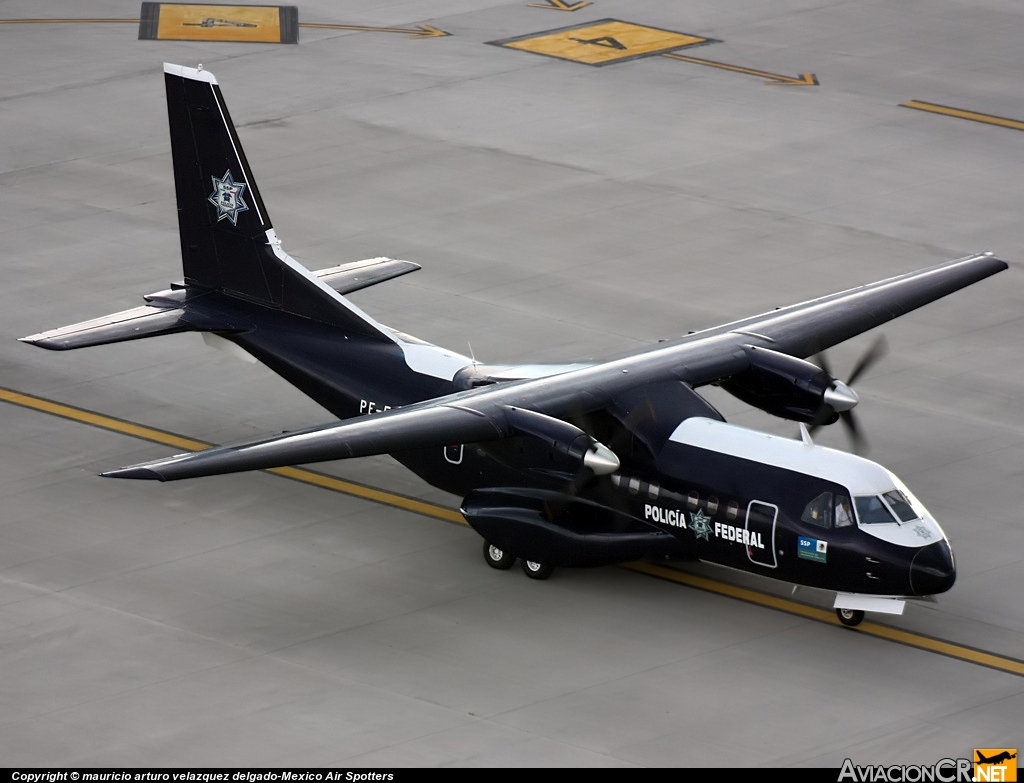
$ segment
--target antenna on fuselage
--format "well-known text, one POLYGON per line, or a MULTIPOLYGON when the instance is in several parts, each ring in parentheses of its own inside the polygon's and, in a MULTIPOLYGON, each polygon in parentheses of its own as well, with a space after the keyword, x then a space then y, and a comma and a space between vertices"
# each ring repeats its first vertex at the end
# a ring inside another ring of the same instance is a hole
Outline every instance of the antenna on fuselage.
POLYGON ((805 445, 813 446, 815 445, 813 441, 809 431, 806 425, 800 421, 799 426, 802 440, 805 445))

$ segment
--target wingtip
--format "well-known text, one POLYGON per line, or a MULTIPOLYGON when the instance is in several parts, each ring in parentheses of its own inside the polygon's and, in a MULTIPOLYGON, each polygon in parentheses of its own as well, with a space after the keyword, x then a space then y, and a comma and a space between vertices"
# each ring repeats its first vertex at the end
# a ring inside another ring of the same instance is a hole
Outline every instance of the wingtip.
POLYGON ((16 339, 20 342, 53 351, 65 350, 67 346, 58 341, 53 339, 46 333, 40 333, 18 338, 16 339))
POLYGON ((110 478, 148 480, 156 480, 163 481, 164 479, 159 473, 149 468, 138 466, 131 466, 123 468, 99 473, 99 477, 110 478))

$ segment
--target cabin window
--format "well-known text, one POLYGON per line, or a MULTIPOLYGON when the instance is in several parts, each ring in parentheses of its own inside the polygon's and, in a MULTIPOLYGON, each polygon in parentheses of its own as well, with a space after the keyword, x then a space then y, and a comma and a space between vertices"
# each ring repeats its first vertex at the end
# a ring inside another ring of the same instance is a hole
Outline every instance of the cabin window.
POLYGON ((648 495, 650 499, 657 500, 660 494, 660 488, 658 484, 652 483, 648 487, 648 495))
POLYGON ((712 496, 708 498, 707 505, 707 511, 709 515, 713 516, 717 513, 719 506, 719 498, 712 496))
POLYGON ((639 491, 640 487, 640 482, 639 478, 633 477, 628 480, 628 490, 629 494, 633 495, 637 495, 639 491))
POLYGON ((699 493, 696 491, 691 491, 687 497, 687 503, 689 510, 693 511, 697 509, 699 504, 699 493))
POLYGON ((887 524, 898 523, 897 519, 892 512, 879 496, 858 496, 854 498, 858 518, 861 524, 887 524))
POLYGON ((727 504, 726 511, 726 516, 727 520, 732 521, 736 519, 738 515, 739 509, 738 503, 735 501, 731 501, 727 504))
POLYGON ((920 518, 910 505, 906 497, 898 490, 891 490, 882 496, 892 510, 902 522, 910 522, 920 518))
POLYGON ((826 491, 821 493, 807 504, 801 516, 801 521, 805 523, 828 529, 832 527, 833 493, 826 491))

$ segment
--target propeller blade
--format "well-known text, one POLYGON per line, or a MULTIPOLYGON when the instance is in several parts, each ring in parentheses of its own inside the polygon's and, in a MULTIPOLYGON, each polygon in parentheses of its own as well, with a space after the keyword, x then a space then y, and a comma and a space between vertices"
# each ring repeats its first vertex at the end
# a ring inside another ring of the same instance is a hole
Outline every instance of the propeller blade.
POLYGON ((866 439, 863 435, 852 412, 853 411, 844 411, 840 414, 840 418, 844 425, 853 446, 854 453, 862 456, 868 453, 869 447, 866 439))
POLYGON ((822 351, 815 355, 814 362, 826 373, 831 377, 836 378, 832 372, 827 359, 826 354, 822 351))
MULTIPOLYGON (((855 381, 888 353, 888 344, 884 335, 880 335, 860 357, 844 385, 838 380, 832 394, 839 394, 839 399, 830 401, 833 410, 837 410, 850 439, 854 452, 862 455, 868 452, 869 446, 851 410, 856 403, 856 394, 851 388, 855 381), (842 410, 842 404, 847 404, 850 406, 842 410)), ((809 431, 811 435, 822 426, 831 422, 825 412, 829 406, 823 405, 817 416, 810 424, 809 431)), ((835 379, 823 351, 815 356, 815 362, 830 376, 835 379)))
POLYGON ((860 376, 889 352, 888 344, 884 335, 880 335, 862 356, 852 371, 847 381, 847 385, 852 385, 856 380, 860 376))

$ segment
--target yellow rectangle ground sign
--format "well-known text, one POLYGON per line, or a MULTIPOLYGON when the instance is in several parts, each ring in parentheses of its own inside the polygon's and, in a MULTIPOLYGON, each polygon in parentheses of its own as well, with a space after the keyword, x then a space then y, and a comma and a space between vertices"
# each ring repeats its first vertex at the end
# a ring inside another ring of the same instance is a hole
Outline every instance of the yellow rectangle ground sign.
POLYGON ((257 42, 274 43, 298 43, 298 15, 296 6, 211 5, 203 4, 180 4, 143 2, 138 39, 257 42))
POLYGON ((610 19, 598 21, 489 43, 496 45, 597 66, 658 54, 686 47, 713 42, 709 38, 610 19))

